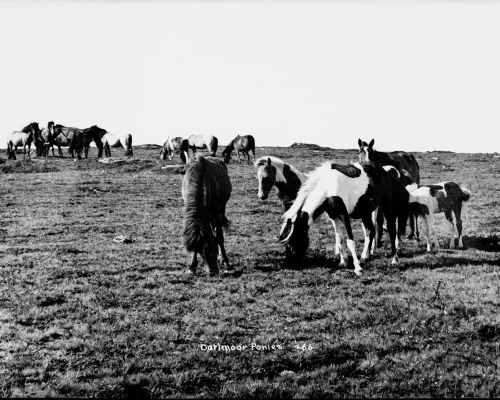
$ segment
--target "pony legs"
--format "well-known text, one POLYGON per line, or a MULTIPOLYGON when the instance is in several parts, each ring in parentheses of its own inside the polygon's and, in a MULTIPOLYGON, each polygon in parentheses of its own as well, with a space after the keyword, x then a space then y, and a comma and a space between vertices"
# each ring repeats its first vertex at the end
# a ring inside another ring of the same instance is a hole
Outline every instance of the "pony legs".
POLYGON ((346 230, 347 236, 348 238, 346 242, 353 259, 354 269, 354 273, 359 276, 361 273, 362 269, 356 254, 355 243, 353 237, 351 225, 349 216, 347 212, 340 216, 340 220, 341 220, 346 230))
POLYGON ((461 200, 454 208, 453 210, 455 215, 456 223, 458 234, 458 246, 459 248, 463 248, 462 235, 462 224, 461 213, 462 205, 461 200))
POLYGON ((342 222, 338 219, 332 219, 332 221, 335 231, 335 255, 339 254, 340 256, 340 261, 339 266, 346 266, 347 262, 347 254, 343 246, 343 238, 341 233, 342 231, 342 222))
MULTIPOLYGON (((366 261, 369 256, 369 252, 374 242, 375 232, 375 228, 372 219, 372 215, 369 214, 362 217, 362 225, 365 237, 365 241, 363 251, 361 256, 361 260, 366 261)), ((372 253, 373 255, 373 250, 372 253)))
POLYGON ((449 247, 452 249, 455 247, 454 238, 455 240, 454 229, 455 231, 454 226, 453 219, 451 210, 446 210, 445 213, 446 220, 447 220, 449 225, 450 241, 449 247))

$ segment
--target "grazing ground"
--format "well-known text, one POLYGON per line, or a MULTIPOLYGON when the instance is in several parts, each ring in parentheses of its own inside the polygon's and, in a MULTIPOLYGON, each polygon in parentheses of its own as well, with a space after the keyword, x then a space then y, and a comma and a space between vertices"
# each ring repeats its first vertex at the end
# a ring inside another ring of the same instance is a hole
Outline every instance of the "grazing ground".
MULTIPOLYGON (((180 189, 182 168, 162 168, 180 161, 159 161, 159 148, 134 148, 135 159, 107 164, 97 162, 95 148, 89 160, 76 161, 57 158, 7 161, 3 151, 0 167, 0 396, 110 396, 140 395, 156 397, 315 396, 500 396, 500 160, 491 154, 417 153, 423 184, 451 179, 471 189, 472 197, 463 210, 465 250, 447 250, 447 225, 442 215, 437 218, 437 231, 442 250, 426 255, 424 242, 403 241, 399 266, 390 266, 388 242, 365 266, 362 277, 356 277, 351 268, 339 268, 333 245, 333 229, 326 218, 321 218, 311 229, 311 246, 301 270, 284 269, 284 249, 277 239, 282 208, 274 193, 265 203, 258 200, 254 166, 229 164, 233 190, 226 214, 232 223, 226 235, 226 248, 237 273, 211 278, 201 271, 195 278, 184 274, 189 258, 181 246, 182 204, 180 189), (132 243, 114 243, 113 238, 120 235, 130 236, 132 243)), ((268 154, 281 157, 305 172, 326 160, 351 161, 357 157, 357 151, 298 148, 257 148, 257 157, 268 154)), ((353 223, 360 253, 363 236, 359 221, 353 223)))

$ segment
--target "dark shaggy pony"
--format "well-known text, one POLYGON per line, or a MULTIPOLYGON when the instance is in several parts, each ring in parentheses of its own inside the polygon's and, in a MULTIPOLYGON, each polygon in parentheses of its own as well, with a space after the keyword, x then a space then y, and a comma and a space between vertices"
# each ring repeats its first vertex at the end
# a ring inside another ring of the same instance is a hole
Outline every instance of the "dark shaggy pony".
POLYGON ((185 247, 188 252, 192 252, 192 259, 189 269, 192 273, 196 272, 198 252, 202 257, 211 275, 218 274, 218 248, 220 247, 222 263, 229 267, 229 261, 224 246, 223 227, 228 227, 228 221, 225 215, 226 204, 230 197, 232 186, 224 162, 213 157, 206 157, 200 156, 195 162, 189 165, 182 181, 182 195, 185 205, 183 238, 185 247))
POLYGON ((250 156, 249 152, 252 151, 255 162, 255 138, 251 135, 246 135, 242 136, 238 135, 230 142, 222 153, 225 162, 228 163, 230 162, 231 156, 232 151, 235 150, 238 156, 238 162, 241 163, 240 152, 242 153, 245 160, 249 165, 250 161, 250 156))
MULTIPOLYGON (((378 163, 384 166, 393 166, 402 174, 407 174, 412 179, 414 183, 420 184, 420 176, 418 163, 413 155, 402 151, 388 152, 389 153, 376 151, 373 147, 374 143, 374 138, 368 143, 358 138, 359 154, 360 162, 367 161, 378 163)), ((407 238, 412 239, 416 236, 417 240, 419 239, 419 235, 417 221, 417 216, 410 212, 410 233, 407 238)))

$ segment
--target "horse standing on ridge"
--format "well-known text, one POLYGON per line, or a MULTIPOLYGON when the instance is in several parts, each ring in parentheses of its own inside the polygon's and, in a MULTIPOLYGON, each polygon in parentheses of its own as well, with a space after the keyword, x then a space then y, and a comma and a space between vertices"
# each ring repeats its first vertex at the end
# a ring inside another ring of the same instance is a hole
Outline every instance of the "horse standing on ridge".
POLYGON ((103 153, 102 152, 103 145, 100 136, 104 130, 95 125, 91 127, 86 129, 79 129, 73 128, 73 134, 69 143, 69 151, 72 155, 75 161, 78 158, 80 161, 82 159, 81 155, 82 151, 85 151, 85 158, 89 157, 88 156, 88 149, 92 141, 94 141, 99 150, 99 153, 103 153), (75 152, 77 157, 75 157, 75 152))
POLYGON ((169 160, 171 160, 173 156, 173 153, 178 153, 183 163, 186 163, 187 158, 187 150, 188 146, 186 141, 184 146, 185 150, 182 152, 182 146, 184 139, 181 137, 174 137, 172 138, 168 137, 163 146, 160 155, 160 160, 164 160, 168 157, 169 160))
MULTIPOLYGON (((376 151, 373 147, 374 143, 374 139, 367 143, 358 138, 359 154, 360 162, 366 161, 370 161, 378 163, 384 166, 389 165, 394 166, 402 174, 404 170, 413 181, 418 184, 420 183, 420 176, 418 163, 413 155, 405 152, 400 151, 390 152, 388 153, 376 151)), ((417 220, 417 216, 410 213, 410 233, 407 238, 412 239, 416 234, 416 239, 419 240, 419 234, 417 220)), ((381 235, 378 239, 381 240, 381 235)))
POLYGON ((10 134, 8 138, 7 145, 7 149, 8 159, 16 159, 16 152, 18 146, 23 146, 23 160, 26 156, 26 148, 28 148, 28 158, 31 158, 31 144, 33 141, 35 136, 39 131, 39 126, 37 122, 32 122, 20 131, 15 131, 10 134))
POLYGON ((276 186, 278 198, 281 200, 284 211, 288 210, 295 199, 300 188, 307 178, 307 175, 300 172, 295 167, 290 165, 278 158, 270 156, 264 156, 256 160, 254 164, 257 168, 258 190, 258 198, 264 200, 268 198, 269 193, 273 186, 276 186))
POLYGON ((223 161, 212 157, 200 157, 188 167, 182 181, 182 196, 185 204, 183 237, 184 245, 187 251, 193 253, 189 271, 195 274, 197 265, 197 254, 200 254, 211 276, 219 272, 218 264, 218 252, 220 246, 221 256, 221 263, 229 267, 229 261, 225 251, 224 244, 223 227, 227 227, 229 222, 225 216, 226 204, 230 197, 232 189, 226 166, 223 161))
POLYGON ((238 135, 230 142, 222 153, 222 155, 226 164, 230 162, 232 150, 236 150, 238 156, 238 160, 241 165, 240 152, 243 154, 244 159, 248 164, 251 162, 250 159, 249 151, 252 151, 255 163, 255 138, 251 135, 246 135, 242 136, 238 135))
POLYGON ((449 224, 450 234, 450 239, 449 246, 452 250, 455 246, 455 241, 454 226, 452 212, 455 214, 456 224, 458 235, 458 247, 463 248, 462 237, 462 223, 461 214, 463 202, 469 200, 471 193, 468 189, 452 181, 448 181, 432 185, 425 185, 418 187, 415 183, 406 187, 409 193, 409 199, 410 209, 416 214, 421 216, 424 222, 427 247, 427 251, 431 252, 432 242, 434 242, 436 249, 440 247, 435 233, 433 215, 443 211, 449 224))
POLYGON ((191 149, 194 158, 195 157, 197 149, 207 149, 212 157, 216 156, 218 145, 218 140, 215 136, 211 135, 201 135, 193 134, 186 139, 182 141, 181 147, 181 151, 186 153, 186 163, 190 162, 189 154, 188 150, 191 149))
POLYGON ((323 212, 327 213, 335 227, 336 235, 336 240, 339 244, 340 254, 340 265, 345 267, 347 256, 343 247, 343 239, 340 233, 343 226, 348 236, 347 246, 353 258, 355 275, 360 275, 362 270, 356 253, 350 218, 362 219, 365 236, 365 242, 361 260, 366 260, 373 249, 372 243, 375 235, 375 229, 372 219, 372 214, 379 206, 386 218, 392 249, 392 264, 397 263, 398 259, 397 251, 399 246, 399 237, 404 231, 408 214, 408 193, 400 183, 389 175, 381 166, 375 163, 356 163, 352 165, 343 165, 327 162, 312 172, 299 191, 297 198, 288 211, 283 215, 284 220, 279 237, 282 243, 286 244, 286 254, 287 262, 295 265, 302 260, 309 246, 308 230, 310 226, 323 212), (398 222, 398 228, 396 233, 396 218, 398 222))
MULTIPOLYGON (((133 157, 132 139, 132 135, 124 133, 120 134, 112 133, 108 132, 102 129, 99 135, 102 142, 106 157, 111 157, 110 147, 123 147, 125 150, 125 156, 133 157)), ((98 157, 102 157, 102 150, 100 150, 98 157)))

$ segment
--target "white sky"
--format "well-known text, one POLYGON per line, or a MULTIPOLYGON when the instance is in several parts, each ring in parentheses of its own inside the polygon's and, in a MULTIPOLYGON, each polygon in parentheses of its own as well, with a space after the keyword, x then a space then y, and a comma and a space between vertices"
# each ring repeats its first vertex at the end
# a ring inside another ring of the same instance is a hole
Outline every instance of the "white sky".
POLYGON ((374 137, 378 150, 448 150, 468 152, 491 152, 499 150, 500 110, 500 2, 494 1, 285 1, 66 1, 0 1, 0 131, 6 134, 35 120, 44 125, 49 121, 83 128, 96 124, 110 131, 125 131, 134 135, 134 144, 149 143, 162 144, 167 136, 187 136, 192 133, 214 134, 224 144, 237 134, 253 134, 258 145, 289 145, 296 141, 315 143, 336 148, 355 148, 359 137, 368 140, 374 137))

